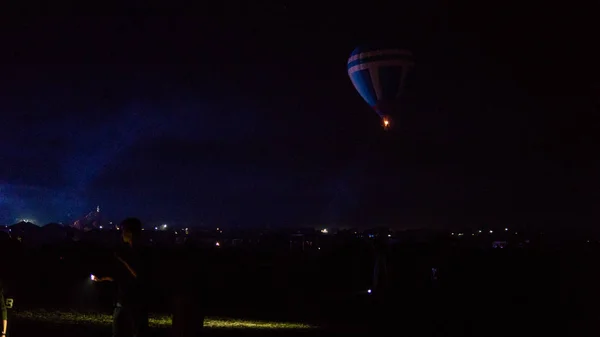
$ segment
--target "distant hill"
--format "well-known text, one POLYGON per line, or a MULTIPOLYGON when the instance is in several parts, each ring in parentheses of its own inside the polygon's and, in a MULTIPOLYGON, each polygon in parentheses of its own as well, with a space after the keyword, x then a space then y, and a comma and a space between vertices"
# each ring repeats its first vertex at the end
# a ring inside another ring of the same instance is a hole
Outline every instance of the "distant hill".
POLYGON ((64 225, 56 223, 50 223, 48 224, 47 224, 40 228, 44 231, 65 231, 66 227, 64 225))
POLYGON ((30 222, 24 222, 22 221, 20 222, 8 227, 13 231, 18 231, 27 232, 36 231, 40 230, 40 227, 30 222))
POLYGON ((67 235, 69 228, 60 224, 56 223, 50 223, 40 228, 43 238, 39 238, 41 242, 49 243, 61 241, 67 239, 69 235, 67 235))

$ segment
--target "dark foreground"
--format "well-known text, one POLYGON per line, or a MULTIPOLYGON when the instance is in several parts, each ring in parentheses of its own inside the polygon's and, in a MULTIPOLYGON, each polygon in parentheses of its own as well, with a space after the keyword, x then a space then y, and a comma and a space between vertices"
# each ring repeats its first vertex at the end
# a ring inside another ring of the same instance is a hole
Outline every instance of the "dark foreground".
MULTIPOLYGON (((315 255, 238 250, 182 251, 156 250, 152 258, 156 272, 153 276, 152 311, 166 316, 176 311, 175 298, 191 298, 203 305, 207 317, 240 317, 236 324, 216 324, 219 320, 207 320, 205 335, 313 336, 318 335, 378 335, 403 334, 409 336, 595 336, 599 335, 600 299, 600 244, 550 249, 541 248, 494 250, 447 248, 422 248, 404 245, 391 252, 389 291, 381 301, 366 293, 373 274, 373 258, 359 244, 319 250, 315 255), (313 326, 309 329, 301 325, 292 327, 279 324, 256 325, 254 320, 276 322, 298 322, 313 326), (438 266, 439 278, 432 280, 431 266, 438 266)), ((11 312, 10 336, 110 336, 110 315, 114 290, 109 284, 96 284, 90 281, 89 274, 103 269, 103 251, 82 246, 66 248, 17 249, 5 254, 11 257, 4 271, 5 295, 15 299, 15 311, 11 312), (83 312, 96 312, 104 315, 91 317, 83 312), (70 316, 56 313, 77 312, 70 316)), ((157 319, 152 331, 155 336, 170 336, 170 320, 157 319)))
MULTIPOLYGON (((53 336, 111 336, 110 315, 106 314, 50 311, 39 310, 37 311, 18 311, 11 313, 10 336, 32 336, 41 334, 53 336)), ((293 336, 320 335, 328 330, 305 324, 297 323, 219 318, 206 318, 202 335, 213 336, 227 336, 231 335, 240 336, 267 336, 272 335, 293 336)), ((151 336, 171 336, 171 318, 167 316, 152 316, 150 320, 151 330, 151 336)))
MULTIPOLYGON (((552 303, 552 299, 531 304, 524 298, 520 306, 502 304, 508 297, 482 294, 476 304, 470 299, 451 301, 447 298, 442 301, 431 298, 423 298, 421 305, 401 303, 376 306, 372 303, 359 313, 355 311, 351 320, 320 325, 303 323, 247 319, 239 319, 208 317, 205 321, 202 335, 207 336, 326 336, 333 335, 356 336, 386 336, 392 334, 401 334, 412 336, 531 336, 558 335, 589 336, 597 335, 599 330, 596 325, 600 312, 593 304, 559 308, 552 303)), ((36 310, 32 311, 11 311, 10 336, 35 336, 40 334, 52 336, 111 336, 110 315, 107 313, 93 313, 36 310)), ((171 329, 171 317, 167 315, 157 315, 150 318, 151 332, 150 336, 173 336, 171 329)))
MULTIPOLYGON (((41 335, 52 336, 75 337, 80 337, 85 336, 90 337, 111 336, 111 332, 110 327, 106 326, 64 325, 38 324, 19 324, 22 322, 18 322, 14 332, 10 336, 36 336, 41 335)), ((227 330, 229 329, 208 329, 202 334, 206 336, 312 336, 327 335, 322 332, 310 331, 268 331, 245 329, 227 330)), ((153 328, 151 336, 170 336, 169 329, 153 328)))

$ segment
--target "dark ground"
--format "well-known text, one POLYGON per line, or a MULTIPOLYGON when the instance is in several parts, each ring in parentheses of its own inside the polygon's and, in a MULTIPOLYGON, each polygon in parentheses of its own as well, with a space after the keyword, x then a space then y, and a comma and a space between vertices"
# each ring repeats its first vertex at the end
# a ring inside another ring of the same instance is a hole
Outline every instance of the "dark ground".
MULTIPOLYGON (((90 337, 111 336, 111 331, 110 327, 95 327, 71 325, 32 324, 29 322, 15 321, 13 327, 13 332, 10 336, 36 336, 42 334, 48 336, 58 336, 73 337, 88 336, 90 337)), ((205 330, 203 335, 208 336, 238 336, 242 337, 247 336, 291 336, 312 336, 327 335, 326 331, 292 331, 270 330, 254 330, 250 329, 246 330, 237 329, 233 330, 213 330, 205 330)), ((169 336, 169 329, 152 329, 151 336, 169 336)))
MULTIPOLYGON (((184 294, 198 299, 207 315, 318 324, 323 328, 310 330, 236 330, 206 329, 206 335, 259 335, 264 336, 327 335, 338 332, 347 335, 382 334, 389 335, 389 331, 422 336, 478 336, 593 335, 598 332, 596 325, 600 312, 596 304, 599 298, 600 270, 597 263, 599 254, 596 248, 544 249, 522 249, 485 251, 453 248, 435 252, 427 247, 404 247, 393 253, 392 289, 381 302, 365 293, 371 277, 372 257, 365 247, 357 245, 337 248, 314 255, 304 255, 226 250, 189 252, 162 250, 154 252, 155 279, 152 295, 153 312, 168 313, 173 312, 173 296, 184 294), (432 283, 429 272, 432 265, 439 266, 439 280, 432 283)), ((110 312, 112 288, 88 282, 90 272, 103 269, 102 262, 108 252, 87 247, 13 251, 6 294, 15 298, 16 310, 47 309, 110 312)), ((14 319, 10 322, 12 336, 31 336, 40 334, 55 336, 108 336, 111 327, 93 327, 26 321, 14 319)), ((169 336, 167 329, 154 330, 157 336, 169 336)))

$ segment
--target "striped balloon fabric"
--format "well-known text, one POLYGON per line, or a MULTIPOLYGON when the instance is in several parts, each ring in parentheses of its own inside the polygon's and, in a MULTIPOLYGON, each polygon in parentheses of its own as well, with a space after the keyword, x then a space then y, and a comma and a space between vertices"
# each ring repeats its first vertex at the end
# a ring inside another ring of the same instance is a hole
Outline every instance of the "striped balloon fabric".
POLYGON ((401 49, 385 48, 372 48, 358 47, 350 55, 347 66, 349 76, 355 88, 362 97, 375 111, 382 118, 383 128, 388 128, 391 124, 390 113, 391 115, 400 98, 409 69, 414 65, 413 55, 410 51, 401 49))

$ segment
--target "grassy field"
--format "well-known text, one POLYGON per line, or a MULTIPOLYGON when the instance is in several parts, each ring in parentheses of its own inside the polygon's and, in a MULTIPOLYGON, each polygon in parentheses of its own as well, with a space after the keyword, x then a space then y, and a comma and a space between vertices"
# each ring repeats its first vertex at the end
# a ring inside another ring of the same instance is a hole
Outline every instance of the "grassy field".
MULTIPOLYGON (((41 333, 48 335, 75 336, 105 336, 110 334, 112 315, 105 313, 90 313, 36 310, 32 311, 15 311, 11 312, 10 336, 29 336, 41 333)), ((204 322, 205 331, 206 335, 265 335, 263 334, 288 336, 307 335, 315 335, 320 329, 315 326, 299 323, 235 319, 212 317, 207 317, 204 322)), ((153 336, 168 336, 171 325, 171 317, 166 315, 151 315, 149 320, 153 336)))
MULTIPOLYGON (((68 312, 37 310, 39 311, 17 311, 12 314, 14 318, 19 320, 26 321, 76 325, 101 326, 110 326, 112 319, 112 315, 101 313, 90 313, 68 312)), ((312 329, 316 327, 309 325, 300 323, 278 322, 221 318, 211 317, 207 317, 204 322, 204 327, 210 329, 312 329)), ((149 321, 151 327, 156 328, 168 328, 172 325, 171 316, 161 315, 151 315, 149 321)))

